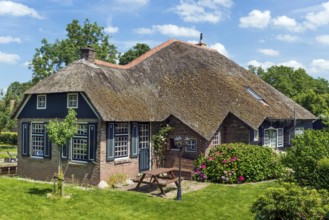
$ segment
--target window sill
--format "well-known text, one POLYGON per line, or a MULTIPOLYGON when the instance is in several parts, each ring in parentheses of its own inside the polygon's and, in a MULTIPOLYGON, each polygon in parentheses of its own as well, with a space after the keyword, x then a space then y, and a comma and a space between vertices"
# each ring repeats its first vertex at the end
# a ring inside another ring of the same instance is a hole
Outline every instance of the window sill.
POLYGON ((180 149, 172 148, 170 148, 170 151, 180 151, 180 149))
POLYGON ((114 164, 117 165, 128 163, 131 163, 131 159, 129 158, 118 158, 114 160, 114 164))
POLYGON ((88 162, 86 161, 69 161, 68 164, 70 165, 79 166, 83 166, 88 165, 88 162))

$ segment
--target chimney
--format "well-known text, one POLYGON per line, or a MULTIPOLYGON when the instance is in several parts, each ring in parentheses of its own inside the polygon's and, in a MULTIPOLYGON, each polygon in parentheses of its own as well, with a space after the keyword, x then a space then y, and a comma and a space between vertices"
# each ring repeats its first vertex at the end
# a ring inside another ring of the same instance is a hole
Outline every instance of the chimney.
POLYGON ((202 41, 203 35, 204 34, 200 33, 200 38, 199 43, 195 44, 195 45, 203 47, 207 47, 207 44, 203 42, 202 41))
POLYGON ((82 48, 81 51, 81 59, 85 59, 85 60, 93 63, 94 61, 95 63, 96 55, 96 49, 95 51, 92 47, 91 49, 91 46, 88 46, 88 48, 82 48))

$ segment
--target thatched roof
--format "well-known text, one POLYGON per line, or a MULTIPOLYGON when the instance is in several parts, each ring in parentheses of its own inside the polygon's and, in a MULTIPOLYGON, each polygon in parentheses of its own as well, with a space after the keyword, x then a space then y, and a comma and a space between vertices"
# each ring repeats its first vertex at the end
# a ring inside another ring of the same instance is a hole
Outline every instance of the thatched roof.
POLYGON ((316 117, 299 105, 272 87, 253 74, 214 50, 175 40, 170 40, 148 52, 128 65, 121 66, 99 61, 92 63, 84 60, 80 60, 73 63, 47 78, 28 90, 25 94, 35 94, 69 92, 84 92, 103 120, 108 121, 162 121, 172 114, 204 137, 209 140, 229 113, 234 114, 251 127, 257 129, 266 118, 279 119, 293 119, 294 107, 296 111, 296 119, 315 119, 316 117), (246 87, 250 88, 263 98, 268 105, 263 104, 246 91, 246 87))

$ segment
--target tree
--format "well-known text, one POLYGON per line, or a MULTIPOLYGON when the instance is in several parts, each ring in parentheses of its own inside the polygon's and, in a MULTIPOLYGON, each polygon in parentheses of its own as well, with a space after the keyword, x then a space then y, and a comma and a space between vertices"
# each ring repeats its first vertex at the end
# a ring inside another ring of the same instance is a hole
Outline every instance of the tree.
POLYGON ((54 43, 49 43, 46 39, 42 39, 40 48, 37 48, 29 68, 33 70, 33 82, 37 82, 76 60, 80 59, 80 49, 90 46, 97 51, 97 58, 108 62, 115 63, 116 59, 117 51, 115 46, 109 43, 109 36, 105 34, 103 27, 98 26, 96 22, 91 24, 87 18, 84 22, 83 26, 80 25, 78 20, 73 20, 72 23, 68 24, 66 29, 68 38, 61 40, 56 39, 54 43))
POLYGON ((122 65, 128 64, 129 63, 143 54, 150 50, 150 47, 148 45, 144 44, 137 43, 133 48, 128 50, 127 52, 120 56, 119 60, 119 64, 122 65))
POLYGON ((48 135, 52 143, 56 144, 56 145, 58 149, 58 181, 57 190, 55 186, 55 188, 54 193, 59 194, 62 198, 64 194, 64 176, 62 167, 61 154, 62 148, 78 131, 78 127, 76 124, 77 119, 76 116, 76 112, 72 109, 70 109, 67 116, 65 117, 64 121, 60 122, 56 119, 52 121, 49 121, 49 123, 47 126, 48 135))

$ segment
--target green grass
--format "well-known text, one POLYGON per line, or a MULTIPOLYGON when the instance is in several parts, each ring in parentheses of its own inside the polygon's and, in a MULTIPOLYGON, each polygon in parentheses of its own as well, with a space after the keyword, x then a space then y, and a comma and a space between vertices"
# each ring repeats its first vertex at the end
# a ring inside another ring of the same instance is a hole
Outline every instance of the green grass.
POLYGON ((205 189, 185 194, 182 201, 178 201, 155 197, 151 197, 146 194, 139 192, 131 192, 112 190, 83 190, 70 187, 66 188, 67 193, 72 195, 72 198, 67 200, 57 200, 46 198, 46 193, 51 191, 53 185, 39 183, 35 183, 18 180, 14 178, 0 177, 0 219, 108 219, 232 219, 236 220, 241 219, 253 219, 254 215, 250 212, 250 208, 257 195, 262 194, 267 187, 277 187, 279 183, 271 182, 230 186, 212 184, 205 189))
POLYGON ((7 152, 7 151, 10 152, 13 157, 17 155, 17 146, 15 146, 4 144, 0 144, 0 159, 5 158, 9 158, 9 156, 7 152))

